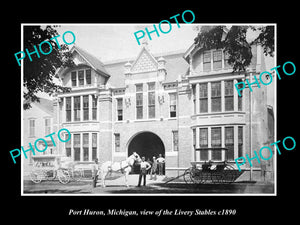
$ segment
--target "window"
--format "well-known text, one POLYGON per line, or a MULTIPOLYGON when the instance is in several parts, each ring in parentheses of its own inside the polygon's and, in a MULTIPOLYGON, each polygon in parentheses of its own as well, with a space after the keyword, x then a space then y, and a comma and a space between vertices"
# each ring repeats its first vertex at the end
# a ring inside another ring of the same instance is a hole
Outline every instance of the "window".
POLYGON ((234 106, 233 91, 233 82, 231 79, 230 81, 226 81, 224 82, 225 84, 225 111, 232 111, 234 110, 234 106))
POLYGON ((117 101, 117 119, 118 121, 122 121, 123 119, 123 100, 122 98, 118 98, 117 101))
POLYGON ((205 161, 208 160, 208 149, 204 149, 208 147, 208 128, 200 128, 200 139, 199 141, 200 149, 202 148, 202 150, 200 150, 200 161, 201 160, 205 161))
POLYGON ((83 161, 88 161, 89 159, 89 133, 83 133, 83 161))
POLYGON ((212 82, 211 85, 211 111, 214 112, 220 112, 221 110, 221 82, 212 82))
POLYGON ((81 70, 79 71, 78 72, 79 86, 83 86, 84 84, 84 72, 85 71, 81 70))
POLYGON ((195 150, 196 148, 196 129, 194 129, 192 130, 193 134, 193 146, 195 150))
POLYGON ((208 93, 207 84, 208 83, 201 83, 200 86, 200 113, 203 113, 208 112, 208 96, 207 91, 208 93))
POLYGON ((65 108, 66 112, 66 122, 70 122, 71 120, 71 97, 66 97, 66 110, 65 108))
POLYGON ((221 148, 221 127, 217 127, 219 128, 211 128, 211 147, 213 148, 212 151, 212 160, 221 160, 221 149, 217 149, 220 148, 221 148))
POLYGON ((92 96, 92 120, 97 120, 97 96, 96 98, 93 94, 92 96))
POLYGON ((177 103, 177 93, 171 93, 169 94, 170 100, 170 117, 176 117, 177 103))
POLYGON ((208 52, 204 52, 203 57, 203 71, 210 71, 211 69, 211 53, 209 50, 208 52))
POLYGON ((142 119, 143 117, 143 84, 137 84, 136 87, 136 118, 138 119, 142 119))
MULTIPOLYGON (((243 104, 243 91, 241 85, 243 84, 239 84, 238 87, 240 91, 239 94, 240 92, 240 96, 238 93, 238 111, 242 111, 243 109, 242 102, 243 104)), ((242 80, 237 80, 237 83, 242 82, 242 80)))
POLYGON ((197 108, 196 103, 196 98, 199 96, 196 96, 196 85, 192 85, 193 99, 194 110, 194 114, 196 114, 196 106, 197 108))
MULTIPOLYGON (((65 142, 65 147, 66 155, 67 157, 71 157, 71 141, 67 141, 69 142, 65 142)), ((69 133, 65 133, 65 140, 68 140, 69 138, 69 133)))
POLYGON ((89 85, 91 84, 91 69, 87 69, 89 70, 86 70, 86 84, 89 85))
POLYGON ((81 148, 80 143, 80 134, 75 134, 73 135, 74 141, 73 139, 74 151, 74 161, 80 161, 80 146, 81 148))
POLYGON ((173 151, 178 151, 178 131, 172 131, 173 139, 173 151))
POLYGON ((92 133, 92 160, 95 160, 97 157, 97 133, 92 133))
POLYGON ((228 160, 234 160, 234 127, 225 127, 225 148, 229 149, 226 152, 227 157, 225 158, 228 160))
POLYGON ((230 66, 228 62, 229 56, 229 54, 225 51, 223 51, 224 57, 224 66, 225 68, 229 68, 230 66))
POLYGON ((149 83, 148 86, 148 118, 155 118, 155 83, 149 83))
POLYGON ((222 69, 222 51, 220 50, 216 50, 218 51, 213 51, 213 69, 215 70, 222 69))
POLYGON ((29 137, 34 137, 35 135, 35 120, 34 119, 30 119, 29 122, 29 137))
POLYGON ((77 80, 76 71, 72 72, 71 73, 71 78, 73 88, 75 86, 77 86, 77 80))
POLYGON ((243 128, 242 126, 238 126, 238 157, 242 157, 243 155, 243 128))
POLYGON ((74 96, 74 121, 80 121, 80 96, 76 96, 75 98, 74 96))
POLYGON ((115 135, 115 152, 120 152, 120 134, 118 133, 113 134, 115 135))
POLYGON ((49 135, 51 133, 51 129, 50 118, 46 118, 45 121, 45 135, 49 135))
POLYGON ((89 96, 87 95, 85 96, 83 96, 83 120, 89 120, 89 96))

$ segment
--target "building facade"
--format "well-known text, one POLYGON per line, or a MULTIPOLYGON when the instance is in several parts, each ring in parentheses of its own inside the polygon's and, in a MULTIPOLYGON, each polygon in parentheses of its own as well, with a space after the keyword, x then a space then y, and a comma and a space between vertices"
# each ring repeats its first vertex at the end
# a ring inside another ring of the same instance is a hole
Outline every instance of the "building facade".
MULTIPOLYGON (((97 157, 100 162, 111 161, 120 161, 125 159, 134 152, 147 158, 161 154, 166 158, 165 170, 167 176, 176 176, 190 166, 190 162, 221 161, 227 161, 235 166, 234 158, 247 155, 251 156, 253 152, 272 141, 269 135, 267 97, 267 86, 259 88, 252 86, 253 92, 248 88, 244 89, 240 98, 233 85, 246 79, 251 79, 265 70, 264 59, 260 46, 252 46, 253 60, 247 71, 243 73, 233 73, 231 68, 227 62, 227 57, 221 49, 204 50, 193 45, 184 52, 175 52, 157 56, 153 55, 148 48, 145 42, 135 60, 117 61, 104 64, 98 59, 76 45, 71 49, 76 67, 60 69, 58 73, 63 86, 72 88, 70 92, 58 93, 54 101, 53 126, 54 132, 66 127, 71 133, 71 140, 66 143, 58 143, 59 154, 69 157, 78 162, 91 162, 97 157)), ((262 175, 262 164, 253 162, 254 166, 251 170, 252 178, 262 175)), ((267 166, 263 166, 264 170, 273 171, 272 161, 267 166)), ((244 164, 246 178, 249 170, 249 164, 244 164)))

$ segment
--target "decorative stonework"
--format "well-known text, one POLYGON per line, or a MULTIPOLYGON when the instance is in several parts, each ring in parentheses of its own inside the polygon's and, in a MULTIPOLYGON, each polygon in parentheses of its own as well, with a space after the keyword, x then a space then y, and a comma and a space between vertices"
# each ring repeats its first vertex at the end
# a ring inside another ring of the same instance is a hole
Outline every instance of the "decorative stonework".
POLYGON ((142 52, 142 53, 135 64, 133 66, 131 70, 133 72, 144 72, 157 70, 157 63, 155 62, 154 61, 148 52, 146 50, 142 52))

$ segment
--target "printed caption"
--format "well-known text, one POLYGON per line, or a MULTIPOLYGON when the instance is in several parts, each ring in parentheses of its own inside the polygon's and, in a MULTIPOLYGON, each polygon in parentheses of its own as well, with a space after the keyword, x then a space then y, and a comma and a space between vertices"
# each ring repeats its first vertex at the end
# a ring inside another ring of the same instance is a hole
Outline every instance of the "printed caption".
POLYGON ((189 210, 183 209, 167 209, 149 210, 145 209, 141 210, 114 209, 101 210, 87 209, 69 209, 68 214, 70 216, 122 216, 126 217, 137 216, 152 216, 156 217, 165 216, 184 216, 188 217, 195 216, 233 216, 237 214, 237 213, 236 209, 193 209, 189 210))

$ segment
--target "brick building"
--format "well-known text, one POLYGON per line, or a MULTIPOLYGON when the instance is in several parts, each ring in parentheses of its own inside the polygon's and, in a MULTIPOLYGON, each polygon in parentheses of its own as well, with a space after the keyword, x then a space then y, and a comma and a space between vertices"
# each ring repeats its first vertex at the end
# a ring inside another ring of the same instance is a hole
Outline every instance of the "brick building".
MULTIPOLYGON (((54 102, 53 126, 56 131, 62 128, 66 128, 72 133, 71 141, 67 143, 58 143, 58 148, 61 155, 71 157, 74 161, 87 162, 93 161, 97 157, 101 163, 108 160, 117 161, 123 160, 134 151, 147 158, 161 154, 166 158, 165 170, 167 175, 173 176, 190 166, 190 162, 199 161, 229 161, 234 165, 234 159, 259 149, 271 141, 268 130, 268 125, 267 86, 259 88, 251 86, 254 90, 251 94, 248 88, 243 91, 242 98, 238 96, 233 84, 257 74, 265 70, 264 59, 260 46, 252 46, 253 56, 252 62, 246 73, 232 73, 232 68, 228 65, 226 56, 223 51, 214 49, 207 51, 193 45, 184 52, 176 52, 159 55, 152 55, 145 41, 136 58, 131 60, 123 61, 116 61, 104 64, 98 59, 76 45, 71 49, 76 67, 72 68, 59 69, 58 74, 62 81, 63 86, 72 88, 71 92, 58 93, 54 102)), ((261 174, 261 164, 254 164, 253 173, 261 174)), ((268 165, 267 170, 273 171, 272 165, 268 165)))

